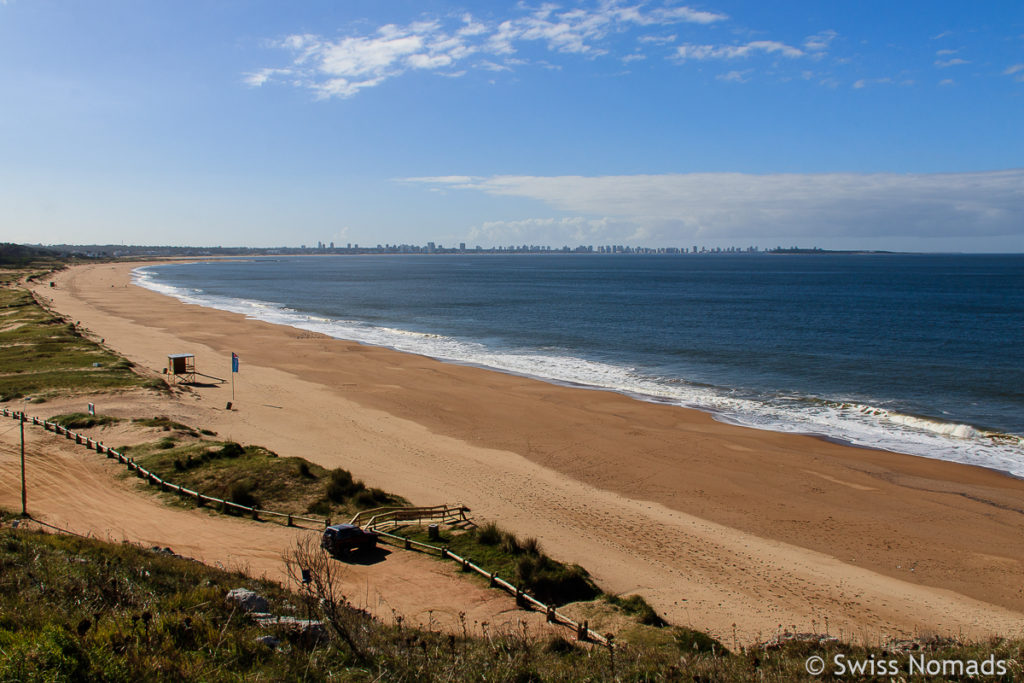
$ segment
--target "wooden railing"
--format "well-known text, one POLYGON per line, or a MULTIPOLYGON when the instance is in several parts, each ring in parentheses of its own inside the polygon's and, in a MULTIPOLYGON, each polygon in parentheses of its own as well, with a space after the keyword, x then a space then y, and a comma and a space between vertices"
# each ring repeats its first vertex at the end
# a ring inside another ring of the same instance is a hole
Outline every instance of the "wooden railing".
POLYGON ((361 511, 352 518, 350 524, 372 528, 391 528, 401 523, 413 521, 435 521, 441 523, 452 523, 460 521, 468 521, 467 513, 471 510, 467 507, 460 505, 440 505, 428 507, 384 507, 361 511))

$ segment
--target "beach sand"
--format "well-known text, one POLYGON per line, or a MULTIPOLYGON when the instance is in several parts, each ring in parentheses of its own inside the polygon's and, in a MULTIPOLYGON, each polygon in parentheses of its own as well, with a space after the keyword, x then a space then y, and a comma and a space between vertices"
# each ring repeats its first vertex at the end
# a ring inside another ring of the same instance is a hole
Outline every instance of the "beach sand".
MULTIPOLYGON (((232 385, 212 382, 164 402, 162 413, 244 443, 261 444, 283 455, 300 455, 328 467, 343 466, 371 485, 401 494, 417 504, 465 503, 478 520, 492 519, 524 536, 536 536, 551 556, 585 566, 606 590, 641 594, 671 622, 708 631, 728 644, 766 638, 783 629, 813 630, 870 642, 905 635, 1020 635, 1024 629, 1023 542, 1024 482, 989 470, 911 456, 844 446, 813 437, 754 430, 721 423, 698 411, 644 402, 614 393, 566 387, 339 340, 190 305, 129 284, 133 264, 100 264, 73 268, 54 277, 57 287, 38 286, 37 294, 143 368, 158 374, 170 353, 195 353, 199 372, 227 379, 232 351, 241 357, 233 411, 224 410, 232 385)), ((117 415, 117 396, 98 410, 117 415)))

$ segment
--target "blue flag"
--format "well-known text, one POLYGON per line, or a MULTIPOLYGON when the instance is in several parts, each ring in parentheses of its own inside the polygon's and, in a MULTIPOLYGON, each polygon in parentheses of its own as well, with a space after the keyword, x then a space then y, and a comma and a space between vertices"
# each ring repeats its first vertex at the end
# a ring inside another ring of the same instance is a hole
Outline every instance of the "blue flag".
POLYGON ((239 373, 239 359, 238 354, 232 353, 232 373, 239 373))

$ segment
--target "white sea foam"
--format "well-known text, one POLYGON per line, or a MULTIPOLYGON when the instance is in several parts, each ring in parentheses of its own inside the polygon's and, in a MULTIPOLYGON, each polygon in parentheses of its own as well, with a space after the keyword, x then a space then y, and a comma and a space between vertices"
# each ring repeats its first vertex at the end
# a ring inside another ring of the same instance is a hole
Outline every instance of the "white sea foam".
POLYGON ((1024 477, 1024 439, 1019 435, 990 432, 973 426, 903 413, 855 401, 830 401, 798 396, 743 396, 732 390, 690 383, 678 378, 663 378, 646 374, 634 368, 577 357, 564 351, 549 349, 529 351, 495 350, 475 342, 439 335, 307 314, 274 303, 206 294, 193 289, 179 288, 156 281, 146 267, 133 271, 136 284, 189 303, 243 314, 249 317, 335 337, 464 364, 475 365, 555 382, 615 391, 639 398, 709 411, 722 421, 744 426, 782 432, 815 434, 862 446, 985 467, 1024 477))

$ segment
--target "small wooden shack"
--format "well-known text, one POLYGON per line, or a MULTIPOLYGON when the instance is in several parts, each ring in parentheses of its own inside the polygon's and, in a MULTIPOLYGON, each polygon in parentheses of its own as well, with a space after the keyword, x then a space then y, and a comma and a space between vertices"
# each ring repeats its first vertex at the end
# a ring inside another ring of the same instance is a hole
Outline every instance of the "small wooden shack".
POLYGON ((172 383, 187 384, 194 383, 196 374, 194 354, 169 354, 168 358, 167 373, 172 383))

